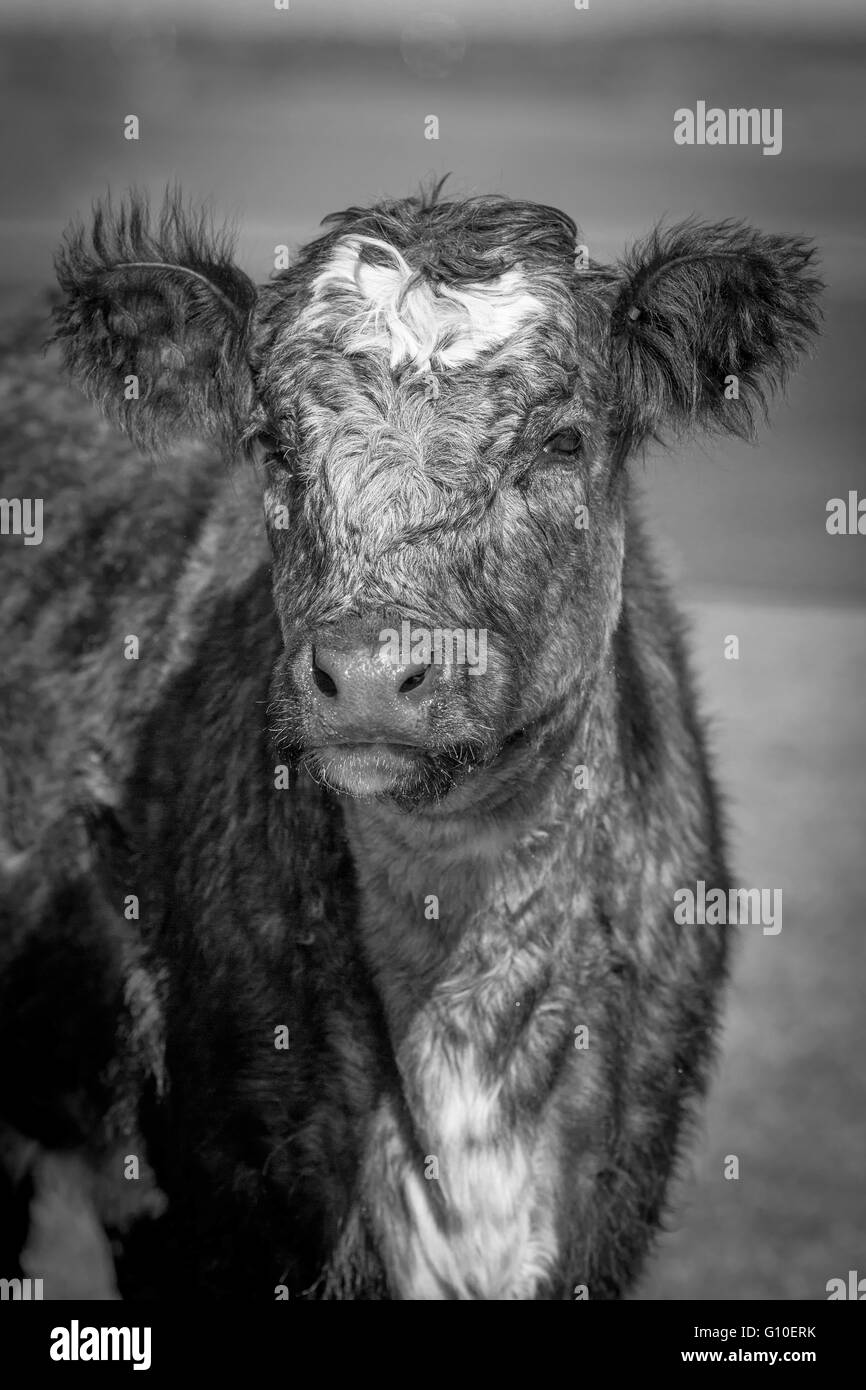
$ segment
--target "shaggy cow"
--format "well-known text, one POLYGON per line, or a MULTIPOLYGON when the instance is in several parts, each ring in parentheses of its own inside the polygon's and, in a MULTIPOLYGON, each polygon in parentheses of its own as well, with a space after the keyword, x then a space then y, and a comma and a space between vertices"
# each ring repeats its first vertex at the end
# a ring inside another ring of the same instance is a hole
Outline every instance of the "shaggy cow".
MULTIPOLYGON (((552 208, 487 196, 446 202, 433 193, 337 214, 288 270, 258 288, 233 264, 227 242, 170 197, 155 224, 136 198, 69 235, 60 255, 56 339, 70 373, 108 422, 58 380, 57 350, 40 362, 25 332, 10 344, 4 378, 13 443, 6 498, 44 499, 43 544, 4 535, 1 812, 4 1054, 23 1058, 0 1092, 20 1241, 43 1158, 75 1155, 81 1199, 119 1241, 118 1275, 124 1293, 423 1299, 615 1298, 633 1281, 659 1221, 683 1123, 705 1083, 725 962, 725 927, 676 925, 677 887, 727 884, 719 819, 677 619, 629 502, 628 458, 663 426, 710 426, 743 434, 815 328, 817 287, 805 242, 729 224, 684 224, 648 237, 619 268, 575 268, 573 221, 552 208)), ((23 1268, 35 1276, 46 1241, 35 1200, 23 1268)))

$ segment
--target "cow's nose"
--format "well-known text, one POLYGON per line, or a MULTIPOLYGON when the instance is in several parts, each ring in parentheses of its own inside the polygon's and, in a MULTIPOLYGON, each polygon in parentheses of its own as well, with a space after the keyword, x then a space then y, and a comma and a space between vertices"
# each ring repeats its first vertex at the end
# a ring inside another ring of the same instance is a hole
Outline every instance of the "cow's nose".
POLYGON ((338 737, 360 741, 422 742, 427 709, 437 680, 437 666, 406 661, 395 657, 387 643, 350 637, 327 637, 314 642, 311 653, 311 669, 313 696, 322 717, 338 737))

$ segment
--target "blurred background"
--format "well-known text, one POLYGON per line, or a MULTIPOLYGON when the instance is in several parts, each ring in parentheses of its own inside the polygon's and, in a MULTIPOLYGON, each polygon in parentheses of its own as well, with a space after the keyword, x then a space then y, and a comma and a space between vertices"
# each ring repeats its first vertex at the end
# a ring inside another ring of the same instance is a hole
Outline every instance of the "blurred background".
POLYGON ((259 281, 271 274, 275 245, 304 241, 329 211, 415 190, 421 178, 451 171, 451 194, 495 191, 557 205, 577 219, 592 260, 611 260, 659 219, 742 217, 767 230, 808 233, 819 242, 827 285, 825 336, 754 445, 712 440, 652 453, 636 468, 659 549, 692 622, 695 658, 728 805, 734 874, 741 885, 782 888, 785 925, 775 938, 742 926, 715 1085, 682 1169, 666 1231, 637 1298, 823 1299, 828 1279, 866 1268, 866 1067, 864 885, 864 690, 866 686, 866 537, 826 534, 826 502, 866 488, 864 452, 866 12, 858 0, 724 0, 590 0, 586 10, 567 0, 437 0, 290 0, 282 10, 263 0, 73 0, 37 10, 29 0, 3 0, 0 103, 0 305, 4 314, 40 304, 62 227, 108 188, 145 187, 156 197, 172 181, 237 224, 240 263, 259 281), (700 100, 709 106, 783 108, 783 152, 768 158, 758 146, 676 147, 673 112, 700 100), (740 637, 739 661, 723 659, 728 634, 740 637), (722 1176, 730 1153, 741 1160, 737 1182, 722 1176), (124 140, 124 119, 135 114, 141 139, 124 140), (425 117, 438 117, 439 140, 425 139, 425 117))

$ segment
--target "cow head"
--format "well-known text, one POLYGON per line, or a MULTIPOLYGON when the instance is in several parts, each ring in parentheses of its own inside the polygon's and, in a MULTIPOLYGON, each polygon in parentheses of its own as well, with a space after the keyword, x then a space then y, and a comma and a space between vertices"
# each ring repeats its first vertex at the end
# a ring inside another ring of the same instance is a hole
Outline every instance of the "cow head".
POLYGON ((560 739, 605 660, 620 613, 629 455, 663 426, 703 425, 744 434, 815 328, 817 290, 809 247, 797 237, 764 235, 737 224, 684 224, 650 236, 617 268, 575 265, 576 225, 554 208, 490 196, 442 202, 436 189, 428 195, 335 214, 290 268, 258 288, 233 264, 227 243, 173 197, 153 226, 141 201, 97 210, 91 232, 73 231, 60 254, 58 332, 69 364, 92 396, 144 449, 159 450, 194 432, 216 437, 227 452, 252 454, 262 469, 265 520, 273 553, 273 595, 285 647, 272 681, 277 740, 303 757, 313 774, 340 792, 432 805, 459 785, 465 797, 475 769, 560 739))

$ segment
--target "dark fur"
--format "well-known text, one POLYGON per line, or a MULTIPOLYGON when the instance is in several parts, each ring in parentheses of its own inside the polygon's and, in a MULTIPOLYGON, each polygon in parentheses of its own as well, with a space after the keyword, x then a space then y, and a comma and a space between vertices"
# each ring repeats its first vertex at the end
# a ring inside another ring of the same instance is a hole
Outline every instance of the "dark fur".
MULTIPOLYGON (((3 495, 46 497, 46 539, 39 549, 0 544, 5 669, 0 677, 0 914, 4 1056, 16 1045, 22 1069, 0 1089, 4 1132, 47 1150, 83 1151, 96 1174, 93 1203, 110 1231, 126 1229, 118 1271, 127 1294, 272 1297, 277 1282, 304 1298, 389 1298, 396 1288, 378 1238, 376 1145, 388 1140, 421 1163, 435 1141, 416 1036, 420 1019, 455 1065, 470 1046, 481 1083, 502 1090, 502 1138, 548 1136, 562 1154, 553 1198, 558 1255, 535 1297, 616 1297, 634 1280, 659 1221, 683 1123, 705 1083, 724 969, 726 928, 674 926, 673 890, 698 880, 727 885, 720 823, 677 619, 629 504, 625 455, 667 423, 745 431, 815 328, 817 284, 805 242, 725 224, 658 231, 617 269, 572 270, 574 223, 556 210, 491 198, 445 203, 434 194, 338 214, 290 270, 259 290, 231 262, 229 245, 172 197, 152 229, 141 201, 97 211, 90 237, 74 231, 60 254, 57 341, 77 383, 138 444, 166 456, 157 472, 56 379, 56 357, 41 362, 27 334, 6 345, 7 423, 14 437, 3 495), (434 405, 372 358, 345 359, 337 342, 292 332, 315 275, 348 232, 387 240, 432 284, 487 281, 520 264, 546 306, 547 322, 502 360, 443 373, 434 405), (335 625, 401 616, 491 630, 491 670, 483 681, 453 678, 430 714, 422 771, 363 812, 326 787, 314 748, 324 735, 309 682, 310 641, 335 625), (146 1156, 167 1202, 123 1208, 122 1153, 146 1156), (582 458, 552 465, 541 443, 563 428, 580 428, 582 458), (265 462, 226 473, 211 439, 231 458, 267 434, 265 462), (261 485, 292 514, 290 532, 261 524, 261 485), (123 377, 135 373, 144 384, 139 402, 123 401, 123 377), (570 518, 578 501, 589 505, 591 530, 576 533, 570 518), (442 902, 434 933, 422 915, 426 893, 442 902), (274 765, 292 765, 291 790, 274 788, 274 765), (141 922, 122 918, 127 893, 141 898, 141 922), (128 633, 140 638, 140 661, 121 659, 128 633), (723 399, 726 374, 740 376, 740 401, 723 399), (573 790, 574 765, 590 767, 590 789, 573 790), (573 1050, 576 1025, 590 1026, 590 1050, 573 1050), (290 1051, 273 1048, 277 1025, 291 1028, 290 1051), (461 1009, 485 979, 484 1004, 461 1009)), ((7 1161, 7 1197, 22 1231, 28 1178, 7 1161)))

